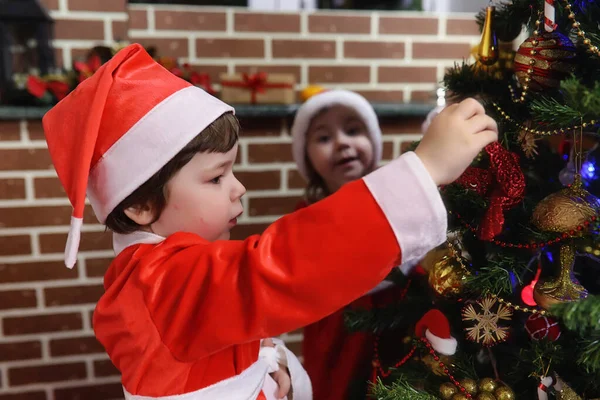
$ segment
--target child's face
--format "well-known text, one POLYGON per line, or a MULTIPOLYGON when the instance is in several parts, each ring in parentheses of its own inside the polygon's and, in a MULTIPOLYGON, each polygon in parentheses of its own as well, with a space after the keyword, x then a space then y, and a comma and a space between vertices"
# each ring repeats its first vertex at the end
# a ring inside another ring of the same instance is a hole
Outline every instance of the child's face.
POLYGON ((232 171, 238 149, 237 143, 228 153, 197 153, 181 170, 177 172, 167 185, 167 203, 158 220, 151 224, 152 231, 161 236, 166 237, 176 232, 188 232, 195 233, 208 241, 227 240, 230 236, 230 229, 234 227, 243 209, 240 198, 245 194, 246 189, 235 177, 232 171))
POLYGON ((341 106, 334 106, 313 119, 307 133, 307 155, 312 166, 318 174, 322 177, 330 192, 335 192, 344 184, 362 177, 369 172, 373 165, 373 146, 368 136, 366 126, 353 109, 341 106))

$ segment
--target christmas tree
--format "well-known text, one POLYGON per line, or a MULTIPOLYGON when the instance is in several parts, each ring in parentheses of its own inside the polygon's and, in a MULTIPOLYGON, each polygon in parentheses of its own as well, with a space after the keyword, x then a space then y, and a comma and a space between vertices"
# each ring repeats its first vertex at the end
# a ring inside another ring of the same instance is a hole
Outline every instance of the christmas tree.
POLYGON ((600 1, 518 0, 490 5, 477 16, 483 35, 476 52, 476 62, 464 62, 446 73, 444 81, 450 102, 470 97, 478 98, 499 124, 499 142, 488 146, 458 181, 440 189, 448 211, 449 225, 448 242, 428 254, 421 264, 420 274, 394 275, 397 284, 406 288, 401 299, 390 305, 372 310, 351 310, 345 315, 349 329, 374 331, 378 336, 375 346, 370 394, 375 399, 556 399, 600 398, 600 239, 598 235, 600 202, 596 171, 598 127, 600 123, 600 1), (442 311, 459 346, 453 355, 440 354, 435 343, 414 328, 416 322, 430 309, 442 311), (510 46, 526 29, 529 37, 517 46, 510 46), (394 338, 395 346, 384 345, 385 336, 394 338))

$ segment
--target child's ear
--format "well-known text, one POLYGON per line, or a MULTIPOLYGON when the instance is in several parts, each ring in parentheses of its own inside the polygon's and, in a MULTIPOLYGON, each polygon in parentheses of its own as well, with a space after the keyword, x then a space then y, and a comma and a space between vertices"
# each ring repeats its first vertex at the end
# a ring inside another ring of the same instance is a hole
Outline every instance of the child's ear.
POLYGON ((147 226, 151 224, 155 221, 153 210, 149 205, 137 205, 129 207, 124 210, 125 215, 129 218, 134 222, 141 226, 147 226))

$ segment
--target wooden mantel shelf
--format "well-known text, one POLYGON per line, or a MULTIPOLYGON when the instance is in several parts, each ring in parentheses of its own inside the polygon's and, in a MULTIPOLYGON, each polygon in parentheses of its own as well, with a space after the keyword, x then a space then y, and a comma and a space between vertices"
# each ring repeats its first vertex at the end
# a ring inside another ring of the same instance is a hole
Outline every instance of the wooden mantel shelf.
MULTIPOLYGON (((404 117, 425 117, 435 106, 431 104, 413 103, 373 103, 373 106, 379 118, 404 117)), ((294 104, 292 105, 234 105, 237 117, 248 118, 263 118, 290 117, 295 114, 300 105, 294 104)), ((49 109, 48 107, 28 107, 6 106, 0 106, 0 120, 41 119, 49 109)))

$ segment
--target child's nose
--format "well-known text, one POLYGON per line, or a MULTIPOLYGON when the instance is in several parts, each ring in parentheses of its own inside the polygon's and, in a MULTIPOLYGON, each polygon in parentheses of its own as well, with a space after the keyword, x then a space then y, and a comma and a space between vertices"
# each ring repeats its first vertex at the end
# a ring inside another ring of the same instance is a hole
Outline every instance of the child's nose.
POLYGON ((232 200, 237 200, 241 198, 246 192, 246 189, 242 183, 236 178, 235 178, 234 187, 232 191, 232 200))
POLYGON ((348 147, 349 145, 349 137, 346 135, 342 133, 341 133, 336 136, 336 143, 338 147, 348 147))

